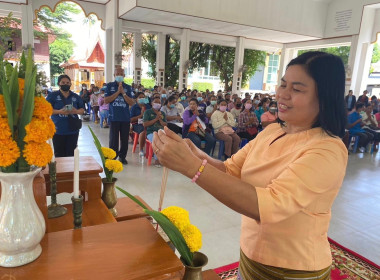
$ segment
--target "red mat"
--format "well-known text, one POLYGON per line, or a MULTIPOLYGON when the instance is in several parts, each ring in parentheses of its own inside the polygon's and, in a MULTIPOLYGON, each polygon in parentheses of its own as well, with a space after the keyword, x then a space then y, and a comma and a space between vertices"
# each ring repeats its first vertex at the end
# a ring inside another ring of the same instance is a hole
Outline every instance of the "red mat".
MULTIPOLYGON (((332 280, 356 280, 363 279, 380 280, 380 266, 374 263, 360 255, 350 250, 339 244, 331 239, 329 239, 333 259, 331 277, 332 280)), ((224 280, 236 280, 239 262, 237 262, 221 267, 213 270, 224 280)))

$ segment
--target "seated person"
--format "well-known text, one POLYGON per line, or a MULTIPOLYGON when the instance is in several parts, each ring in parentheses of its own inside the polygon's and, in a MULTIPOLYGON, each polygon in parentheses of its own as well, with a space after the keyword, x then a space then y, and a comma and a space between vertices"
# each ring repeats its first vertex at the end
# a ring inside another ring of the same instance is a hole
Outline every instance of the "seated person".
POLYGON ((255 138, 258 132, 258 128, 259 122, 257 118, 255 113, 252 110, 252 102, 250 99, 246 99, 245 103, 243 104, 244 108, 244 109, 240 114, 238 120, 238 124, 237 133, 241 138, 245 138, 249 141, 255 138))
POLYGON ((206 107, 206 114, 208 119, 210 119, 212 114, 217 110, 217 97, 215 96, 211 96, 210 99, 210 105, 206 107))
POLYGON ((201 140, 206 141, 206 143, 204 151, 210 156, 216 141, 206 126, 208 123, 208 119, 205 114, 203 110, 198 110, 198 100, 195 98, 191 98, 189 104, 189 109, 184 111, 183 118, 183 127, 182 134, 183 138, 188 138, 199 148, 201 148, 201 140))
POLYGON ((229 112, 226 111, 227 107, 227 102, 223 99, 218 101, 218 110, 213 113, 211 117, 211 123, 214 129, 215 137, 220 140, 224 141, 225 147, 224 153, 227 158, 231 157, 234 154, 239 150, 240 138, 235 132, 233 128, 236 127, 235 117, 229 112))
POLYGON ((179 93, 175 93, 171 95, 175 98, 175 106, 177 109, 180 116, 182 117, 184 110, 185 110, 183 105, 179 102, 180 100, 178 94, 179 93))
POLYGON ((100 113, 100 127, 103 128, 109 128, 108 120, 109 112, 109 104, 106 104, 104 101, 104 96, 106 91, 106 87, 103 87, 100 91, 100 95, 98 101, 100 113))
POLYGON ((203 112, 205 112, 207 105, 205 101, 201 92, 198 92, 197 94, 198 106, 199 107, 198 110, 203 110, 203 112))
POLYGON ((181 93, 180 96, 180 102, 178 103, 182 104, 183 108, 187 108, 189 104, 188 103, 186 93, 181 93))
MULTIPOLYGON (((167 125, 166 122, 166 118, 165 113, 160 111, 161 107, 161 101, 160 97, 155 97, 152 102, 152 108, 145 111, 143 117, 143 126, 146 128, 147 138, 151 143, 153 140, 153 132, 157 132, 158 130, 162 129, 167 125)), ((155 163, 154 163, 156 167, 160 167, 161 166, 155 154, 154 155, 155 163)))
POLYGON ((233 103, 234 105, 230 111, 233 116, 234 116, 236 122, 237 120, 238 122, 239 114, 241 113, 242 109, 242 103, 241 98, 237 97, 236 99, 235 97, 235 102, 233 103))
POLYGON ((232 109, 237 107, 235 106, 238 96, 236 93, 234 94, 232 94, 231 99, 232 102, 229 103, 227 109, 227 111, 231 112, 232 109))
POLYGON ((182 118, 179 113, 178 110, 175 105, 177 101, 175 97, 176 96, 171 95, 166 101, 164 105, 163 107, 162 105, 161 111, 165 113, 167 121, 167 124, 168 128, 177 134, 181 134, 182 136, 182 118))
POLYGON ((362 121, 362 117, 360 114, 364 109, 364 104, 359 102, 355 104, 355 111, 348 115, 348 123, 347 128, 348 128, 351 135, 358 135, 359 137, 359 148, 364 148, 371 142, 373 138, 373 134, 367 132, 363 129, 361 128, 365 125, 362 121))
POLYGON ((144 92, 140 92, 136 94, 136 101, 137 101, 131 108, 130 113, 132 128, 133 131, 139 134, 139 156, 144 156, 144 150, 146 137, 147 137, 144 125, 143 124, 143 117, 146 110, 151 108, 151 107, 148 103, 148 98, 146 98, 144 92))
POLYGON ((277 120, 277 103, 274 101, 270 101, 268 111, 262 114, 261 117, 261 124, 263 128, 263 129, 270 124, 275 123, 277 120))
POLYGON ((380 141, 380 131, 378 128, 378 123, 376 119, 373 115, 372 113, 373 111, 373 106, 370 102, 366 107, 364 111, 361 112, 362 120, 362 121, 365 125, 362 127, 365 131, 370 133, 374 136, 374 140, 377 142, 380 141))

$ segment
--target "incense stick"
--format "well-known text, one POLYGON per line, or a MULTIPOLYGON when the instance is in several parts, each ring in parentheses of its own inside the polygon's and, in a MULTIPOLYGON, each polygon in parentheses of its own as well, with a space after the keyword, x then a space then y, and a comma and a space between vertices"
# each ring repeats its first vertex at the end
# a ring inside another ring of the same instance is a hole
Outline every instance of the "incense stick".
MULTIPOLYGON (((162 210, 162 206, 165 193, 166 189, 168 174, 168 168, 164 166, 162 176, 161 187, 159 203, 158 211, 160 211, 162 210)), ((156 226, 156 232, 158 229, 158 223, 156 226)))

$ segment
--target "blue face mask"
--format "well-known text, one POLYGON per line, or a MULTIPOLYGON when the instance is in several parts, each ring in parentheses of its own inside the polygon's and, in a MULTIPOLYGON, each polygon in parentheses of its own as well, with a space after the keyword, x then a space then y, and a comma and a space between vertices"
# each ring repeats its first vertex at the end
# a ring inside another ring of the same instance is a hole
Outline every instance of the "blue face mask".
POLYGON ((138 99, 138 104, 145 104, 145 98, 140 98, 142 99, 138 99))
POLYGON ((181 100, 185 100, 186 98, 187 97, 183 96, 182 95, 181 100))
POLYGON ((144 98, 144 103, 147 104, 149 103, 149 99, 148 98, 144 98))
POLYGON ((171 103, 170 108, 175 108, 175 104, 172 104, 171 103))
POLYGON ((116 76, 115 79, 115 81, 119 83, 124 81, 124 77, 122 76, 116 76))
POLYGON ((216 105, 217 103, 217 101, 215 100, 213 100, 211 101, 210 102, 211 105, 216 105))
POLYGON ((166 98, 166 94, 161 94, 162 99, 163 98, 166 98))
POLYGON ((203 99, 202 97, 197 97, 197 99, 200 103, 203 99))

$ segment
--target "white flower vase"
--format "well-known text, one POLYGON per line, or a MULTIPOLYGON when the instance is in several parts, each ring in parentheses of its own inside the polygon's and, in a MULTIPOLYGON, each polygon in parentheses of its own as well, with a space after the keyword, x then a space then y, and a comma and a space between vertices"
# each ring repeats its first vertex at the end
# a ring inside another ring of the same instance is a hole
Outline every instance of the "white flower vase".
POLYGON ((0 172, 1 188, 0 213, 0 266, 7 267, 14 267, 23 265, 31 262, 38 258, 42 251, 40 242, 45 233, 45 221, 41 212, 36 203, 33 192, 33 180, 36 174, 40 173, 41 167, 30 172, 20 173, 4 173, 0 172))

